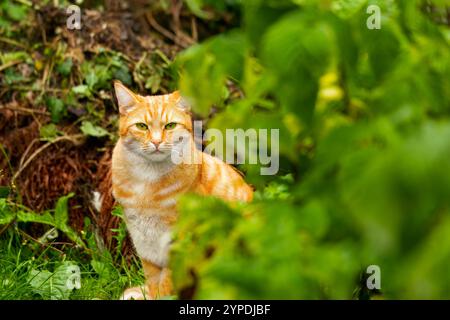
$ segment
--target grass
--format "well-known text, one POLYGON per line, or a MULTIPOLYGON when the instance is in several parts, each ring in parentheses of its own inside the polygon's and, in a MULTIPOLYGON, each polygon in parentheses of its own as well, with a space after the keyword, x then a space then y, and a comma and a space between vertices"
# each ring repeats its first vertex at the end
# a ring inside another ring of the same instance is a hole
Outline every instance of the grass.
POLYGON ((61 245, 55 242, 49 242, 42 245, 30 240, 22 230, 15 224, 6 229, 0 237, 0 300, 35 299, 74 299, 78 300, 105 299, 118 299, 125 288, 142 284, 144 280, 139 261, 135 259, 129 264, 121 257, 113 258, 111 253, 96 248, 88 254, 85 250, 68 243, 61 245), (79 267, 80 275, 80 286, 71 290, 66 286, 68 276, 63 271, 67 265, 79 267))

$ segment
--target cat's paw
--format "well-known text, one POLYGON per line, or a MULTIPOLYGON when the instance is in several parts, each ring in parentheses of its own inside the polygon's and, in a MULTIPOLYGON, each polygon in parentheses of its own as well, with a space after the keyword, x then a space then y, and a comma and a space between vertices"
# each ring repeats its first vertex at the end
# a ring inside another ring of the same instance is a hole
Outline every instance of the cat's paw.
POLYGON ((125 290, 121 296, 120 300, 148 300, 152 299, 149 294, 148 290, 146 288, 138 287, 132 287, 134 288, 129 288, 125 290))

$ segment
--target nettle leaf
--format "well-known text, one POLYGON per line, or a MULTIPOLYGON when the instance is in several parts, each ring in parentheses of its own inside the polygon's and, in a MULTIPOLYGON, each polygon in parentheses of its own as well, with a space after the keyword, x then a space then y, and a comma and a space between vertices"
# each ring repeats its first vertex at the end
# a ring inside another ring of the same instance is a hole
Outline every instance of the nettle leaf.
POLYGON ((158 91, 160 87, 162 79, 161 75, 155 73, 146 79, 145 86, 146 89, 150 89, 152 93, 154 93, 158 91))
POLYGON ((79 85, 74 87, 73 86, 72 90, 74 93, 82 97, 91 97, 92 95, 92 94, 88 85, 79 85))
POLYGON ((0 225, 4 224, 8 224, 12 221, 13 221, 15 217, 15 213, 11 210, 6 201, 6 199, 0 199, 0 225))
MULTIPOLYGON (((46 211, 43 213, 38 213, 27 211, 17 211, 17 221, 27 223, 38 223, 48 225, 56 228, 63 232, 67 237, 78 245, 84 248, 86 246, 77 233, 68 225, 69 219, 68 200, 75 195, 71 193, 58 199, 53 215, 50 211, 46 211)), ((9 223, 12 213, 14 219, 15 214, 6 207, 2 207, 2 200, 5 201, 5 199, 0 199, 0 221, 7 221, 4 223, 9 223)))
POLYGON ((264 35, 266 30, 275 22, 283 16, 293 8, 295 8, 294 1, 243 1, 242 5, 244 6, 244 18, 243 16, 247 36, 257 49, 259 48, 262 36, 264 35))
POLYGON ((200 18, 205 19, 208 17, 208 13, 206 11, 202 10, 202 6, 203 2, 202 0, 185 0, 186 4, 191 12, 200 18))
POLYGON ((17 218, 19 222, 32 222, 45 224, 53 226, 56 226, 54 218, 50 212, 46 211, 46 212, 42 214, 31 212, 19 211, 17 214, 17 218))
POLYGON ((69 221, 69 210, 68 203, 69 199, 76 195, 73 193, 69 193, 69 194, 58 199, 55 207, 54 214, 54 223, 56 227, 64 233, 65 233, 67 237, 73 241, 78 245, 85 248, 85 244, 79 236, 78 233, 71 228, 68 223, 69 221))
POLYGON ((55 124, 51 123, 50 124, 43 126, 40 129, 40 137, 45 140, 52 140, 57 137, 57 136, 62 134, 62 132, 58 130, 55 124))
POLYGON ((344 18, 348 18, 355 14, 356 12, 360 11, 367 2, 367 0, 334 0, 331 6, 331 10, 335 13, 340 17, 344 18))
POLYGON ((68 299, 73 290, 81 288, 81 283, 80 270, 79 266, 72 262, 68 261, 57 267, 53 273, 47 270, 40 270, 32 269, 28 280, 34 293, 39 294, 43 299, 60 300, 68 299))
POLYGON ((55 97, 49 97, 46 102, 49 110, 51 114, 51 118, 53 123, 58 123, 66 113, 66 110, 64 102, 62 100, 55 97))
POLYGON ((9 68, 4 71, 4 76, 5 82, 9 85, 22 82, 27 79, 13 68, 9 68))
POLYGON ((71 193, 66 196, 64 196, 58 199, 55 209, 55 213, 54 215, 56 226, 59 228, 63 228, 67 225, 68 221, 68 200, 74 196, 74 193, 71 193))
POLYGON ((6 12, 7 16, 12 20, 17 21, 22 21, 26 16, 28 11, 28 7, 24 5, 11 3, 12 2, 7 2, 9 3, 3 3, 2 7, 6 12))
POLYGON ((15 61, 31 61, 30 55, 27 52, 23 51, 17 51, 15 52, 9 52, 0 54, 0 60, 1 64, 6 64, 15 61))
POLYGON ((113 78, 119 80, 126 85, 131 85, 132 83, 132 77, 129 68, 124 64, 122 64, 114 73, 113 78))
POLYGON ((238 32, 230 32, 230 33, 218 36, 206 42, 200 46, 193 46, 180 55, 176 63, 183 69, 180 79, 179 87, 184 96, 191 100, 195 112, 205 116, 208 114, 212 105, 219 105, 223 101, 225 89, 225 83, 227 79, 241 80, 244 68, 244 56, 246 45, 245 39, 242 33, 238 32))
POLYGON ((88 121, 83 121, 81 126, 80 129, 85 135, 96 137, 100 137, 109 136, 109 132, 103 128, 99 126, 92 124, 92 122, 88 121))
POLYGON ((87 74, 85 79, 86 81, 86 83, 90 89, 93 89, 96 84, 98 83, 99 79, 99 78, 96 73, 94 69, 93 71, 91 71, 87 74))
POLYGON ((111 262, 97 260, 93 259, 91 262, 91 265, 96 273, 99 275, 99 280, 102 284, 103 283, 111 281, 114 275, 114 269, 111 263, 111 262))
POLYGON ((399 40, 391 29, 389 25, 386 25, 376 32, 368 29, 364 30, 363 34, 365 40, 364 44, 368 54, 371 69, 377 80, 380 81, 389 73, 396 69, 397 58, 400 53, 400 45, 399 40))
POLYGON ((63 61, 56 66, 57 73, 58 71, 61 75, 66 76, 70 75, 72 69, 73 63, 72 59, 70 58, 68 58, 63 61))
POLYGON ((305 123, 309 123, 314 110, 318 89, 318 80, 330 66, 334 39, 331 28, 310 12, 299 11, 288 15, 272 26, 265 35, 261 54, 262 60, 267 67, 269 72, 276 78, 277 82, 281 84, 274 93, 285 108, 290 111, 297 113, 305 123))

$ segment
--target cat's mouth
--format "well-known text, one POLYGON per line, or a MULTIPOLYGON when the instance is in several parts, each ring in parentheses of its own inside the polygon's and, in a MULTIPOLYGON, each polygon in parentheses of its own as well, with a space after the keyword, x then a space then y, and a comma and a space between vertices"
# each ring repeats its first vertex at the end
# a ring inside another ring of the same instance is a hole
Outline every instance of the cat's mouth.
POLYGON ((150 155, 159 155, 166 154, 168 150, 167 149, 163 149, 157 148, 159 149, 154 149, 154 150, 149 152, 150 155))
POLYGON ((146 153, 151 155, 156 154, 161 154, 165 153, 163 149, 157 148, 142 148, 142 151, 146 153))

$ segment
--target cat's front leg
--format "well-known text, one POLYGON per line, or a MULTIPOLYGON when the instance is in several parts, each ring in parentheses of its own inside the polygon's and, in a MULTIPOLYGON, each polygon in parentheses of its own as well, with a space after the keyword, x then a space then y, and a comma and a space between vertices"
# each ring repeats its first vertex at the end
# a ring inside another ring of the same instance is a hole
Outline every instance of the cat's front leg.
POLYGON ((166 268, 161 269, 161 274, 159 284, 159 293, 160 297, 162 297, 169 296, 173 294, 172 273, 170 269, 166 268))
POLYGON ((140 287, 134 287, 126 289, 122 295, 121 300, 154 300, 161 296, 159 292, 159 286, 162 273, 162 269, 149 261, 142 260, 141 259, 145 277, 145 282, 144 286, 140 287))
POLYGON ((173 288, 171 275, 172 276, 170 269, 163 267, 159 267, 151 262, 143 260, 142 262, 146 279, 146 286, 149 297, 149 299, 155 299, 164 297, 172 295, 173 288))
POLYGON ((162 268, 149 261, 142 259, 142 263, 144 271, 145 279, 145 285, 149 297, 147 298, 154 300, 161 296, 159 292, 159 285, 162 273, 162 268))
POLYGON ((126 289, 122 295, 122 300, 154 300, 163 297, 171 295, 173 289, 171 277, 171 273, 170 269, 166 268, 162 268, 156 265, 151 262, 146 260, 142 260, 145 278, 145 285, 142 287, 135 287, 126 289))

